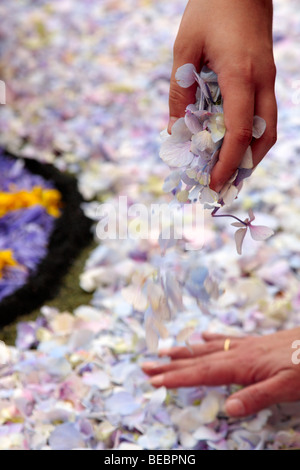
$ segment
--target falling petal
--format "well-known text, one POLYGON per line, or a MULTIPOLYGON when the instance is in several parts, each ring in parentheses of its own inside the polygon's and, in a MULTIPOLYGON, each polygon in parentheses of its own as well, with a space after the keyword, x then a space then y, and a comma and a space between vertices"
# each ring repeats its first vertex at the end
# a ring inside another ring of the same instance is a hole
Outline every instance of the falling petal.
POLYGON ((151 326, 153 325, 149 325, 145 327, 146 337, 146 341, 149 352, 157 352, 158 348, 159 337, 157 331, 151 326))
POLYGON ((176 341, 180 343, 181 342, 185 342, 188 340, 195 330, 195 328, 191 327, 188 327, 184 328, 178 333, 176 337, 176 341))
POLYGON ((139 311, 143 311, 147 308, 147 304, 148 304, 147 298, 144 294, 140 285, 130 285, 126 287, 124 287, 121 291, 121 292, 125 300, 132 305, 135 309, 139 311))

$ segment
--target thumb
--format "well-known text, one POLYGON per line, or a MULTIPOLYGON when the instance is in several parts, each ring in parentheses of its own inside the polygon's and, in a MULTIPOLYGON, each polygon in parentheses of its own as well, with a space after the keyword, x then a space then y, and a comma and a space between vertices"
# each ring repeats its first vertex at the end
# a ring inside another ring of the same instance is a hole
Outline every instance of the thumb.
POLYGON ((291 381, 289 375, 282 373, 253 385, 247 387, 235 393, 228 398, 225 404, 225 409, 227 414, 232 417, 243 417, 257 412, 274 404, 286 401, 293 401, 295 398, 291 394, 289 397, 289 389, 291 392, 291 381))

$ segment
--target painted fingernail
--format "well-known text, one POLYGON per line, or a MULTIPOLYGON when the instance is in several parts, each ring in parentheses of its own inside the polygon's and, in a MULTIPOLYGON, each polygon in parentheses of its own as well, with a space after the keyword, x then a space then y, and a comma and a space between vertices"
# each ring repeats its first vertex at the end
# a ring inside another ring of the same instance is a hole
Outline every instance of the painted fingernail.
POLYGON ((150 383, 154 386, 159 386, 163 385, 164 379, 164 375, 160 374, 162 375, 158 375, 154 377, 150 380, 150 383))
POLYGON ((229 416, 237 417, 242 416, 244 416, 246 411, 245 407, 243 403, 240 399, 236 398, 234 398, 228 400, 225 406, 226 412, 229 416))

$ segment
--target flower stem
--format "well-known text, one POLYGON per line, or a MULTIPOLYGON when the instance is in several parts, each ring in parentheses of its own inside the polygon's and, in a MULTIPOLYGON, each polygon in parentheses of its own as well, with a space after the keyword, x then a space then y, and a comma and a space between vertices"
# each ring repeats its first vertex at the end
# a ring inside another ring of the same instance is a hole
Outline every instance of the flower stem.
MULTIPOLYGON (((246 226, 247 228, 248 224, 237 217, 233 215, 229 214, 216 214, 215 209, 214 209, 212 213, 211 212, 212 217, 230 217, 235 219, 239 222, 246 226)), ((218 209, 220 208, 215 208, 218 209)))

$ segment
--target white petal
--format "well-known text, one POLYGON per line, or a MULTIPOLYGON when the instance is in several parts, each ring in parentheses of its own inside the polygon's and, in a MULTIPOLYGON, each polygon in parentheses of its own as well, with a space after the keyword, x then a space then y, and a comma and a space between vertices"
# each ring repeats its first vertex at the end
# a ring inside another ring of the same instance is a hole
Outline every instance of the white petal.
POLYGON ((176 170, 174 171, 168 175, 163 184, 163 186, 162 188, 164 192, 169 192, 176 188, 178 185, 181 179, 181 170, 176 170))
POLYGON ((254 116, 253 122, 253 126, 252 133, 253 137, 257 139, 261 137, 265 131, 266 127, 266 123, 264 119, 258 116, 254 116))
POLYGON ((185 123, 185 118, 181 118, 176 121, 172 127, 171 133, 171 137, 170 137, 173 142, 185 142, 191 140, 192 134, 190 130, 188 128, 185 123))
POLYGON ((182 203, 184 203, 188 201, 189 197, 189 191, 187 190, 181 190, 183 191, 179 191, 176 195, 177 200, 182 203))
POLYGON ((235 234, 235 239, 237 251, 237 253, 241 255, 242 253, 242 246, 244 238, 246 234, 247 230, 246 228, 240 228, 235 234))
POLYGON ((226 129, 225 127, 224 120, 224 115, 221 113, 216 113, 210 117, 208 123, 208 127, 211 131, 212 139, 215 143, 222 139, 224 137, 226 129))
POLYGON ((215 150, 216 146, 212 139, 211 133, 206 130, 204 130, 192 136, 192 141, 191 150, 195 155, 199 155, 202 152, 206 150, 212 153, 215 150))
POLYGON ((203 204, 207 203, 210 204, 218 201, 218 193, 217 193, 209 188, 210 187, 206 187, 202 190, 199 201, 203 204))
POLYGON ((268 238, 274 234, 274 232, 271 228, 264 226, 252 226, 250 223, 249 226, 251 235, 254 240, 260 241, 264 240, 268 238))
POLYGON ((164 129, 164 130, 160 132, 160 138, 162 142, 166 140, 170 137, 170 135, 167 130, 168 129, 164 129))
POLYGON ((126 287, 125 287, 120 291, 127 302, 133 305, 134 309, 138 310, 139 311, 143 311, 146 309, 147 305, 147 299, 145 295, 144 295, 140 286, 131 285, 126 287))
POLYGON ((185 116, 185 123, 188 128, 192 133, 193 134, 195 134, 201 131, 202 131, 202 126, 199 121, 197 117, 192 113, 188 111, 185 116))
POLYGON ((145 325, 146 341, 147 346, 150 352, 156 352, 158 348, 159 338, 157 331, 153 328, 152 323, 153 325, 153 317, 149 316, 146 319, 145 325))
POLYGON ((235 173, 229 178, 228 183, 233 183, 235 180, 238 174, 239 170, 237 169, 235 173))
POLYGON ((195 77, 196 69, 194 65, 189 63, 178 68, 175 75, 175 78, 179 86, 186 88, 190 87, 194 83, 196 78, 195 77))
POLYGON ((202 401, 199 408, 199 415, 201 416, 201 420, 203 424, 207 424, 213 422, 215 419, 217 415, 220 410, 220 397, 217 393, 211 392, 202 400, 202 401))
POLYGON ((221 293, 218 282, 208 275, 204 282, 204 285, 205 289, 211 298, 215 300, 218 299, 221 293))
POLYGON ((164 324, 160 321, 158 319, 154 319, 153 322, 153 324, 158 332, 161 338, 165 339, 168 338, 169 334, 168 330, 164 324))
POLYGON ((195 330, 195 328, 191 327, 185 327, 187 328, 183 328, 177 335, 176 338, 177 342, 184 342, 188 340, 191 335, 195 330))
POLYGON ((171 167, 181 167, 186 166, 190 164, 194 157, 193 153, 190 150, 191 144, 189 141, 183 143, 179 142, 177 143, 170 139, 162 143, 160 151, 160 158, 167 164, 171 167))
POLYGON ((208 427, 203 425, 204 426, 201 426, 194 432, 193 437, 199 441, 199 440, 218 441, 223 437, 223 435, 218 433, 212 429, 208 427))
POLYGON ((228 205, 232 204, 232 203, 236 197, 238 193, 238 189, 236 186, 232 185, 228 188, 228 189, 225 195, 223 198, 224 203, 228 205))
POLYGON ((239 166, 239 168, 250 169, 252 169, 254 165, 253 164, 252 151, 250 146, 249 145, 245 153, 239 166))
POLYGON ((190 191, 189 196, 189 201, 190 199, 193 203, 193 201, 197 201, 199 196, 199 193, 201 189, 201 187, 202 186, 198 185, 196 186, 190 191))

